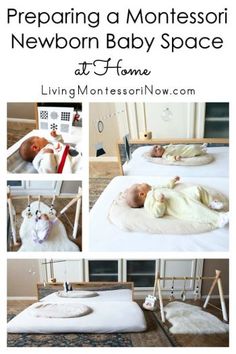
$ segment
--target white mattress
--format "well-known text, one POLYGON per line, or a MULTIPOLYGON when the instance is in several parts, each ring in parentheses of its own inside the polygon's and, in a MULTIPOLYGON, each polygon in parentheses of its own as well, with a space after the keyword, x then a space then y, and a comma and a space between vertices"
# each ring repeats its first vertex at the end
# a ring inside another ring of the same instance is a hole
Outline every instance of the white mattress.
MULTIPOLYGON (((148 251, 152 252, 159 251, 190 251, 228 251, 228 226, 209 232, 196 235, 159 235, 135 232, 129 232, 121 230, 114 225, 110 223, 107 216, 112 202, 120 192, 124 190, 134 183, 146 182, 153 185, 166 183, 173 175, 167 177, 129 176, 120 176, 113 179, 103 192, 95 204, 90 213, 90 224, 89 247, 89 251, 97 251, 104 252, 111 251, 115 252, 126 251, 134 252, 138 251, 143 252, 148 251)), ((205 186, 212 187, 217 190, 228 196, 228 178, 222 177, 221 178, 215 177, 208 178, 200 177, 184 177, 181 182, 192 183, 205 186)))
POLYGON ((136 149, 132 155, 132 159, 128 163, 126 162, 123 166, 124 175, 130 175, 169 176, 178 175, 184 177, 184 176, 193 177, 197 176, 202 177, 212 177, 210 176, 227 177, 229 174, 229 147, 208 147, 207 150, 208 153, 213 155, 214 161, 209 164, 200 166, 187 166, 165 165, 159 165, 151 162, 146 159, 143 154, 151 149, 151 146, 144 146, 136 149))
POLYGON ((38 303, 33 304, 19 314, 8 323, 7 328, 8 333, 98 333, 133 332, 140 332, 146 330, 146 322, 142 310, 135 302, 131 301, 131 290, 122 289, 102 292, 98 291, 99 295, 94 298, 80 299, 63 299, 53 294, 48 296, 41 300, 41 302, 58 303, 82 303, 87 305, 92 309, 91 313, 82 317, 74 318, 45 318, 36 318, 32 315, 31 311, 38 303))

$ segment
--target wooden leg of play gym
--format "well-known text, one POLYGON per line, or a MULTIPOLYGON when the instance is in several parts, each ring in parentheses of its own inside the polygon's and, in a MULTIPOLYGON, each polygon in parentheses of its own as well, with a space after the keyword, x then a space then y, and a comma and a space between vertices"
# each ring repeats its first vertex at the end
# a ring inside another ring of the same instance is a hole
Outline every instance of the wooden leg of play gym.
POLYGON ((224 321, 228 322, 228 317, 227 313, 226 306, 224 298, 223 289, 221 279, 220 277, 217 282, 220 298, 222 313, 224 321))
POLYGON ((164 323, 165 321, 165 317, 163 305, 162 296, 160 282, 159 274, 158 276, 157 279, 157 286, 158 292, 159 302, 161 317, 162 322, 164 323))
POLYGON ((13 240, 14 245, 18 245, 16 233, 15 223, 14 222, 13 207, 11 199, 9 197, 8 201, 9 213, 11 228, 13 240))
POLYGON ((206 308, 208 304, 212 293, 217 283, 221 273, 221 271, 217 270, 216 271, 216 277, 214 279, 210 289, 207 296, 203 306, 204 310, 206 308))
POLYGON ((72 234, 73 239, 76 239, 78 229, 79 221, 80 212, 81 206, 81 201, 82 201, 81 197, 80 197, 77 202, 75 216, 74 222, 73 235, 72 234))

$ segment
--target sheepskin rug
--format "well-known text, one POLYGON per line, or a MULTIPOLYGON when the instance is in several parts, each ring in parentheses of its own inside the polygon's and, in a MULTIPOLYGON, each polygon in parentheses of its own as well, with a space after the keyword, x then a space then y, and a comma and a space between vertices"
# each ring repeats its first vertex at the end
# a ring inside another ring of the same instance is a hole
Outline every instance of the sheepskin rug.
POLYGON ((175 301, 167 304, 164 308, 166 314, 166 318, 172 325, 170 332, 174 334, 202 334, 225 333, 229 331, 229 325, 223 322, 213 315, 209 313, 202 310, 202 308, 197 306, 188 304, 181 302, 175 301))

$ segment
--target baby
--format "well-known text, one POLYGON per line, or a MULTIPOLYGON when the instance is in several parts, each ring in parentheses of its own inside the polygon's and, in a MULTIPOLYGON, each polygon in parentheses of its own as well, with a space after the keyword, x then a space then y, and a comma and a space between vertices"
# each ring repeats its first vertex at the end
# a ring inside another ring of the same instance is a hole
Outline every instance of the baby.
POLYGON ((171 145, 160 146, 162 145, 157 145, 153 146, 150 152, 150 156, 153 157, 157 157, 172 161, 178 161, 182 159, 180 158, 187 158, 194 157, 207 154, 206 153, 206 144, 200 145, 199 144, 193 145, 189 145, 181 144, 175 145, 169 144, 171 145))
POLYGON ((187 187, 180 191, 174 190, 174 187, 180 179, 179 177, 175 177, 165 187, 158 186, 152 187, 145 183, 132 185, 126 192, 126 200, 128 205, 133 208, 139 208, 144 207, 148 214, 154 217, 159 218, 165 215, 169 215, 179 219, 194 222, 211 224, 212 226, 217 228, 224 227, 229 221, 229 212, 219 212, 224 206, 222 202, 213 199, 211 195, 202 187, 198 186, 187 187))
POLYGON ((62 173, 62 171, 65 173, 71 173, 74 171, 76 164, 81 156, 77 151, 69 148, 69 145, 65 145, 58 141, 50 143, 47 139, 43 138, 44 137, 33 136, 24 141, 21 145, 19 149, 19 153, 23 160, 27 161, 32 163, 35 169, 40 173, 62 173))
POLYGON ((41 214, 39 218, 38 216, 36 219, 35 226, 32 231, 32 235, 33 241, 40 244, 47 240, 50 233, 52 229, 52 227, 55 222, 56 221, 50 221, 50 220, 47 214, 41 214))

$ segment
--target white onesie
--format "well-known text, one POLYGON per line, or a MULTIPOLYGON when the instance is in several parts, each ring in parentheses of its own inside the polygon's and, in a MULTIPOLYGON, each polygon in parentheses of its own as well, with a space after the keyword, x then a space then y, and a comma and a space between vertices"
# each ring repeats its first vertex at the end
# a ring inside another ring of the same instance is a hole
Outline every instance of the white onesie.
MULTIPOLYGON (((51 143, 47 144, 44 148, 40 150, 33 160, 33 165, 36 170, 40 173, 58 173, 58 168, 62 159, 66 147, 67 146, 63 144, 58 142, 54 144, 51 143), (52 149, 53 153, 44 152, 46 149, 52 149)), ((81 162, 82 156, 80 152, 77 156, 71 156, 67 154, 62 173, 74 173, 81 170, 82 166, 81 162)))
POLYGON ((51 231, 53 224, 53 222, 49 220, 43 220, 39 218, 35 222, 35 226, 32 231, 32 237, 34 242, 39 243, 46 241, 51 231))

